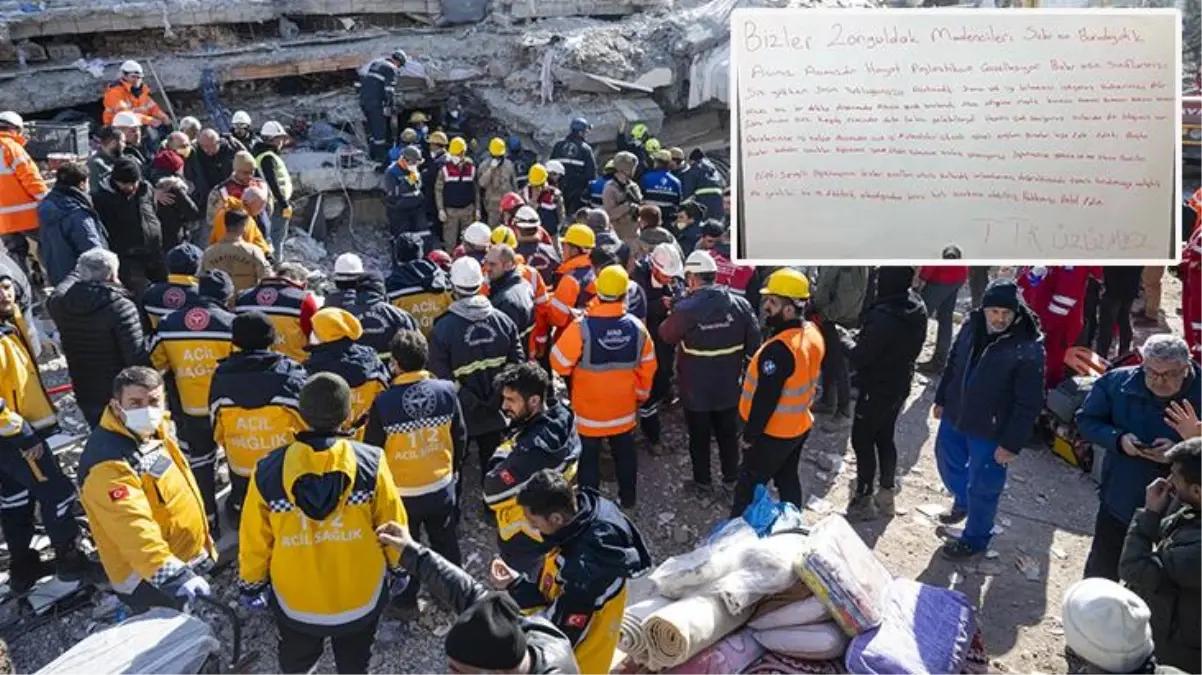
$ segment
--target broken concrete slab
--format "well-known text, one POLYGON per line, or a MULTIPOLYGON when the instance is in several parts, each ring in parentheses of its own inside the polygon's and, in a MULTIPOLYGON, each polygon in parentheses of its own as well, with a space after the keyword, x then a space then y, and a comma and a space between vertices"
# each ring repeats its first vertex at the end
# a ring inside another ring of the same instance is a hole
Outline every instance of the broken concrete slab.
POLYGON ((583 16, 603 17, 608 16, 623 16, 660 10, 664 11, 671 10, 673 6, 673 0, 537 0, 502 0, 497 10, 519 20, 583 16))
POLYGON ((298 150, 287 153, 284 158, 293 178, 294 188, 298 194, 314 194, 322 192, 361 191, 372 191, 382 186, 382 174, 376 173, 370 164, 346 168, 339 167, 337 153, 298 150))
POLYGON ((554 78, 572 91, 606 94, 611 93, 619 93, 628 91, 649 94, 653 92, 654 88, 632 82, 624 81, 587 72, 565 68, 553 68, 554 78))
POLYGON ((593 126, 589 139, 607 143, 616 136, 619 124, 624 123, 628 126, 634 121, 644 121, 653 132, 663 125, 664 112, 650 97, 640 96, 619 98, 598 96, 586 97, 566 103, 559 101, 544 105, 537 103, 532 97, 497 87, 481 87, 472 90, 489 108, 491 115, 513 132, 532 138, 537 145, 548 148, 567 134, 567 121, 574 117, 585 117, 593 126))

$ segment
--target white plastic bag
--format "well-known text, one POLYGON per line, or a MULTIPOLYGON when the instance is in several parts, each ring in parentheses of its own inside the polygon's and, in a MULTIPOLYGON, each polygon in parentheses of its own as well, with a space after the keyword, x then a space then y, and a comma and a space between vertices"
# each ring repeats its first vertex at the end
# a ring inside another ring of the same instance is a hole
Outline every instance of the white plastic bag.
POLYGON ((751 608, 762 599, 784 591, 794 585, 798 580, 793 568, 801 558, 806 546, 806 537, 800 534, 788 533, 765 538, 739 549, 739 555, 735 565, 725 574, 718 579, 714 587, 717 593, 732 614, 739 614, 751 608))
POLYGON ((721 529, 711 542, 687 553, 667 559, 649 575, 658 595, 675 600, 681 599, 704 587, 711 586, 715 581, 731 572, 739 564, 742 552, 760 540, 754 530, 741 519, 736 519, 721 529))

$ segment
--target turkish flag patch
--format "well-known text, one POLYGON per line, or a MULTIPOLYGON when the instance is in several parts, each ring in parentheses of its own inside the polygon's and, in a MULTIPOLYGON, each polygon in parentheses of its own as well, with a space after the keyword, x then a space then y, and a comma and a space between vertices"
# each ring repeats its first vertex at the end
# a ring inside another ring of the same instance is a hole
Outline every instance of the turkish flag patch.
POLYGON ((110 489, 108 493, 111 501, 116 502, 126 499, 129 495, 129 490, 127 486, 123 485, 119 485, 110 489))
POLYGON ((509 485, 513 485, 516 483, 516 479, 510 471, 506 469, 502 469, 499 473, 499 476, 504 484, 509 485))
POLYGON ((570 628, 582 629, 587 625, 588 619, 588 615, 584 614, 572 614, 567 617, 566 623, 570 628))

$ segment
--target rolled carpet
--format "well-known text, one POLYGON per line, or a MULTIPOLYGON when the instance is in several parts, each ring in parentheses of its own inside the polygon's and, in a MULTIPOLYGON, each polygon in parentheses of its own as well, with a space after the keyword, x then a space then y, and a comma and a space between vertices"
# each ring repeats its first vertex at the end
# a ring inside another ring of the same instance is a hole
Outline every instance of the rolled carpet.
POLYGON ((619 628, 618 648, 636 661, 642 662, 646 661, 646 653, 648 644, 644 624, 648 617, 657 611, 673 603, 670 599, 659 596, 652 596, 626 606, 619 628))
POLYGON ((739 629, 751 614, 750 610, 732 616, 721 599, 714 595, 700 595, 679 600, 657 610, 642 625, 648 643, 645 664, 653 670, 659 670, 675 667, 689 660, 706 648, 739 629))

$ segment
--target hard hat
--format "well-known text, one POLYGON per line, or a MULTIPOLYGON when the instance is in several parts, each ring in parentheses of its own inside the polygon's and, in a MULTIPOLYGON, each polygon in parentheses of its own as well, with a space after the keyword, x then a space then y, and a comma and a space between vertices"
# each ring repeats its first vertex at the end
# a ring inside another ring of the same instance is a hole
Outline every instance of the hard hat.
POLYGON ((236 125, 242 125, 249 126, 252 124, 252 120, 249 114, 245 111, 239 110, 234 113, 231 119, 231 124, 236 125))
POLYGON ((287 133, 279 122, 273 120, 264 123, 259 134, 264 138, 269 138, 288 135, 287 133))
POLYGON ((115 128, 126 128, 141 127, 142 125, 140 118, 132 112, 128 111, 121 111, 114 116, 111 126, 115 128))
POLYGON ((685 155, 683 149, 678 147, 672 147, 668 149, 671 160, 678 161, 682 161, 685 159, 685 155))
POLYGON ((631 139, 640 140, 647 136, 648 128, 645 123, 639 122, 632 126, 630 132, 631 139))
POLYGON ((810 298, 809 279, 799 271, 791 268, 782 268, 770 275, 765 286, 760 295, 773 295, 796 300, 804 300, 810 298))
POLYGON ((548 175, 548 170, 541 164, 535 163, 530 168, 528 172, 528 181, 531 186, 541 186, 546 183, 548 175))
POLYGON ((503 157, 506 153, 506 147, 505 143, 502 139, 494 137, 489 141, 488 149, 491 156, 498 157, 503 157))
POLYGON ((684 267, 685 272, 696 274, 708 274, 718 272, 717 267, 713 258, 707 251, 701 250, 694 250, 688 257, 685 262, 684 267))
POLYGON ((499 206, 502 212, 507 212, 516 209, 525 204, 525 201, 521 195, 515 192, 509 192, 504 195, 501 200, 499 206))
POLYGON ((132 74, 143 75, 143 67, 137 62, 132 60, 128 60, 123 62, 120 67, 122 74, 132 74))
POLYGON ((615 155, 612 161, 616 171, 621 171, 628 175, 633 175, 638 165, 638 158, 633 153, 626 151, 621 151, 615 155))
POLYGON ((596 277, 595 285, 598 297, 603 300, 614 301, 625 298, 629 284, 629 275, 623 267, 615 264, 603 268, 596 277))
POLYGON ((659 151, 662 147, 662 146, 659 140, 655 138, 648 138, 644 144, 644 149, 649 156, 659 151))
POLYGON ((391 59, 399 62, 403 66, 408 60, 406 52, 399 49, 395 49, 390 56, 391 59))
POLYGON ((615 171, 615 166, 614 159, 610 158, 605 164, 603 169, 603 173, 611 173, 615 171))
POLYGON ((574 118, 570 124, 570 131, 575 132, 580 132, 590 130, 593 126, 584 118, 574 118))
POLYGON ((675 244, 669 243, 661 243, 654 248, 650 256, 653 267, 661 273, 670 277, 678 277, 683 275, 683 265, 681 259, 679 250, 675 244))
POLYGON ((519 229, 535 229, 541 225, 541 221, 537 212, 533 207, 526 205, 522 205, 517 211, 514 217, 514 225, 519 229))
POLYGON ((400 137, 401 141, 408 144, 416 143, 418 139, 417 131, 412 128, 406 128, 401 131, 400 137))
POLYGON ((414 111, 410 116, 408 122, 412 124, 418 124, 425 123, 429 121, 429 117, 424 112, 420 111, 414 111))
POLYGON ((428 136, 428 145, 448 146, 448 137, 443 131, 435 131, 428 136))
POLYGON ((422 153, 421 149, 414 145, 409 145, 402 149, 401 158, 404 159, 408 164, 415 165, 422 163, 422 153))
POLYGON ((567 230, 562 239, 564 243, 576 246, 585 249, 591 249, 595 247, 596 243, 596 236, 593 230, 586 225, 577 223, 570 226, 567 230))
POLYGON ((562 176, 566 175, 566 170, 563 164, 557 160, 551 160, 546 163, 545 167, 548 174, 562 176))
POLYGON ((515 135, 508 136, 506 143, 508 148, 510 152, 515 152, 521 149, 521 138, 515 135))
POLYGON ((336 259, 334 267, 334 278, 336 281, 353 280, 357 279, 364 274, 364 268, 362 260, 356 253, 343 253, 336 259))
POLYGON ((670 152, 666 150, 660 149, 651 154, 654 161, 666 163, 670 162, 672 158, 670 152))
POLYGON ((465 229, 462 236, 464 243, 481 248, 487 247, 490 243, 492 232, 490 228, 484 223, 480 222, 474 222, 465 229))
POLYGON ((6 124, 22 130, 24 124, 23 118, 19 114, 14 111, 5 111, 0 113, 0 123, 6 124))
POLYGON ((457 137, 450 140, 448 151, 451 155, 458 156, 463 156, 466 152, 467 148, 467 144, 462 137, 457 137))
POLYGON ((484 279, 480 263, 470 256, 464 256, 457 259, 452 263, 450 271, 450 278, 452 285, 461 290, 473 290, 478 289, 483 285, 484 279))
POLYGON ((492 244, 505 244, 511 247, 517 247, 517 242, 516 237, 511 229, 505 226, 501 225, 493 228, 490 239, 492 244))

